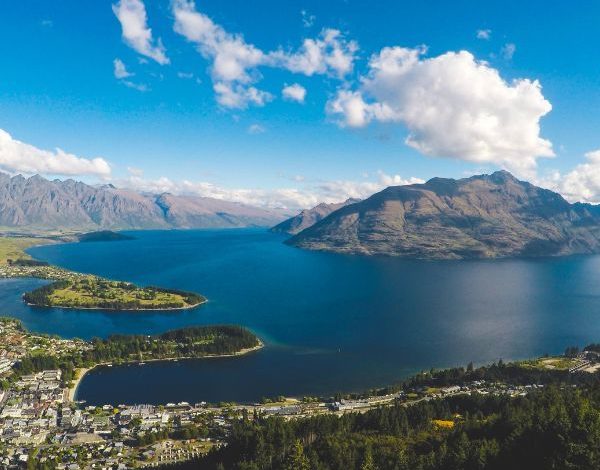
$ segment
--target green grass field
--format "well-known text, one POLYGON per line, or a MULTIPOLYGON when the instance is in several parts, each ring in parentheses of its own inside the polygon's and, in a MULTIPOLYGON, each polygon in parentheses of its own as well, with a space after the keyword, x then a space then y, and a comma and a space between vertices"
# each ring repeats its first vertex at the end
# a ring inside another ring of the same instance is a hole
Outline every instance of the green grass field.
POLYGON ((0 264, 7 264, 7 260, 30 259, 32 258, 25 252, 26 249, 35 245, 48 244, 53 242, 48 239, 29 237, 0 237, 0 264))
POLYGON ((561 356, 557 356, 555 357, 544 357, 536 359, 517 362, 521 367, 533 369, 560 370, 567 370, 577 364, 579 360, 561 356))
POLYGON ((184 308, 192 306, 198 303, 198 299, 193 300, 182 294, 162 291, 151 287, 141 288, 128 283, 106 280, 90 277, 69 282, 67 286, 54 289, 48 296, 51 305, 65 307, 90 308, 139 309, 157 309, 184 308))

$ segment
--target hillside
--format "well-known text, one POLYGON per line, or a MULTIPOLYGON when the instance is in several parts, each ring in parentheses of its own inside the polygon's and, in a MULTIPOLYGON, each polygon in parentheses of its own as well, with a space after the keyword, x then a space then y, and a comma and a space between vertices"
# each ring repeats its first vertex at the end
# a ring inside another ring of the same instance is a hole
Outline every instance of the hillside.
POLYGON ((12 177, 0 172, 0 227, 26 227, 34 229, 72 229, 77 230, 199 228, 211 227, 218 228, 257 226, 270 226, 284 218, 279 213, 242 204, 204 197, 180 196, 166 193, 157 195, 140 193, 130 190, 117 188, 112 185, 93 186, 72 180, 48 180, 38 175, 27 178, 20 175, 12 177))
POLYGON ((361 201, 358 199, 354 199, 350 198, 343 202, 339 203, 322 203, 310 209, 303 210, 297 215, 286 220, 271 228, 271 231, 277 233, 286 233, 294 235, 311 226, 318 222, 330 214, 339 209, 346 206, 361 201))
POLYGON ((583 253, 595 253, 600 251, 600 209, 588 204, 571 204, 558 194, 517 179, 506 171, 499 171, 489 175, 481 175, 458 180, 434 178, 423 184, 389 187, 363 201, 341 208, 314 225, 293 236, 287 243, 304 248, 365 255, 389 255, 420 258, 444 259, 563 255, 583 253))

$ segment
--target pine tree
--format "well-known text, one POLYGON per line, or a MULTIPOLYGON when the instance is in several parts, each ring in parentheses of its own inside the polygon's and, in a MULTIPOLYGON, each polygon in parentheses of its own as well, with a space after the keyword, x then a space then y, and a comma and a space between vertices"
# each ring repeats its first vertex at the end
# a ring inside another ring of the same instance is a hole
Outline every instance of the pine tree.
POLYGON ((304 453, 304 449, 302 444, 300 440, 296 440, 291 453, 287 457, 284 468, 286 470, 310 470, 310 465, 308 459, 304 453))

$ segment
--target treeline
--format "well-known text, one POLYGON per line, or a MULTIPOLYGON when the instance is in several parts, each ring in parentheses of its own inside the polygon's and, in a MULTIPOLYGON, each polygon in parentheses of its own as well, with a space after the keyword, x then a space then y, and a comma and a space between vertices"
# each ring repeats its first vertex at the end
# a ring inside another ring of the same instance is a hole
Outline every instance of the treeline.
POLYGON ((32 291, 23 294, 23 298, 25 302, 32 305, 48 307, 52 306, 50 297, 52 293, 56 290, 67 288, 70 284, 69 281, 61 280, 40 287, 32 291))
POLYGON ((241 420, 234 425, 226 445, 193 462, 170 467, 174 469, 289 470, 466 470, 595 469, 600 467, 600 395, 597 388, 552 387, 517 398, 487 395, 466 395, 420 403, 407 407, 400 405, 380 408, 363 414, 347 414, 341 417, 326 415, 287 421, 281 418, 258 418, 254 420, 241 420), (444 420, 455 424, 444 428, 437 425, 435 420, 444 420))
POLYGON ((91 340, 92 348, 80 352, 70 357, 58 357, 47 355, 38 355, 24 358, 15 366, 22 375, 49 369, 61 369, 66 377, 66 381, 70 380, 74 369, 80 367, 86 367, 105 362, 123 362, 135 360, 178 358, 179 357, 203 357, 209 355, 218 355, 233 354, 243 349, 255 347, 259 344, 258 338, 250 331, 240 326, 230 325, 188 327, 170 331, 155 336, 133 335, 112 335, 105 339, 95 338, 91 340))
POLYGON ((33 259, 20 259, 22 258, 14 260, 10 259, 7 260, 7 264, 14 266, 35 267, 49 266, 49 262, 41 261, 33 259))
POLYGON ((338 394, 335 398, 360 398, 372 396, 379 396, 421 387, 443 387, 463 384, 475 381, 502 382, 518 385, 539 384, 547 385, 558 384, 581 385, 600 385, 600 376, 596 374, 590 374, 586 372, 570 373, 566 370, 523 367, 517 363, 505 363, 501 360, 492 364, 475 368, 470 364, 466 367, 457 367, 439 370, 432 369, 413 376, 398 384, 389 386, 360 393, 338 394))
POLYGON ((178 295, 184 298, 187 303, 193 305, 202 303, 206 301, 206 298, 202 295, 191 292, 175 289, 163 288, 154 286, 150 286, 144 289, 150 289, 155 291, 169 294, 178 295))

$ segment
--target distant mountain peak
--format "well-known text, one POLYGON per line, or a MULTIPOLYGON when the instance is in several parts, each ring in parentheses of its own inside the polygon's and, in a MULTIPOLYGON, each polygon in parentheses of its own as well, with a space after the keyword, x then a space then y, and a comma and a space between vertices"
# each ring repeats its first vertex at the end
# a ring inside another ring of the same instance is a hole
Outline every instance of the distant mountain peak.
POLYGON ((282 233, 295 234, 313 225, 335 211, 341 208, 360 201, 359 199, 349 198, 340 203, 320 203, 316 206, 310 209, 305 209, 295 216, 290 218, 271 228, 271 231, 277 233, 282 233))

